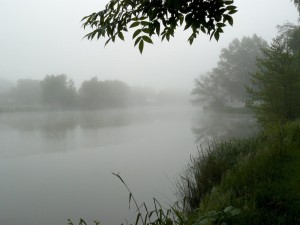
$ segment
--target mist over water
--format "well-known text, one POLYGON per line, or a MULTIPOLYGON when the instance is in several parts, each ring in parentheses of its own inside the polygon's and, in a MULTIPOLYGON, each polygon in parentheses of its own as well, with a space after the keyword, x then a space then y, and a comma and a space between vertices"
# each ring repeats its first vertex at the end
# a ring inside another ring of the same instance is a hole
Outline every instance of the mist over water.
MULTIPOLYGON (((41 224, 67 224, 67 219, 77 220, 81 217, 88 221, 99 220, 104 224, 121 224, 126 219, 133 219, 134 210, 128 211, 128 193, 120 181, 110 173, 120 173, 132 190, 139 202, 151 202, 152 197, 158 198, 163 204, 170 204, 175 201, 175 182, 178 175, 185 167, 191 155, 197 151, 197 145, 207 143, 208 139, 202 138, 217 136, 221 138, 234 135, 235 126, 240 128, 243 123, 252 119, 244 115, 237 116, 205 114, 198 109, 187 106, 159 107, 151 106, 113 110, 91 111, 64 111, 0 114, 0 131, 1 143, 0 162, 1 196, 0 213, 1 223, 6 224, 24 225, 41 224)), ((244 125, 245 135, 249 134, 253 131, 253 127, 244 125)))

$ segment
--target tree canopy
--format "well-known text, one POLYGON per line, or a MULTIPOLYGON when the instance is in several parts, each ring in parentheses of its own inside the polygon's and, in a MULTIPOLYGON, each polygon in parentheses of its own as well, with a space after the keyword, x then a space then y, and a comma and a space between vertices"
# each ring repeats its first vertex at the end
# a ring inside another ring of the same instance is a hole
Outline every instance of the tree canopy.
POLYGON ((118 38, 124 41, 124 33, 130 29, 134 30, 133 37, 135 44, 139 46, 139 50, 142 54, 145 42, 153 44, 152 35, 157 35, 163 40, 169 41, 174 35, 175 31, 178 26, 184 26, 184 30, 191 29, 191 34, 188 39, 189 43, 192 44, 195 38, 202 32, 217 40, 223 31, 223 27, 229 24, 233 26, 233 20, 232 15, 237 11, 233 0, 110 0, 104 10, 90 14, 82 19, 84 28, 88 27, 93 30, 85 36, 91 40, 95 38, 99 39, 102 38, 107 38, 105 45, 111 41, 113 42, 118 38))
POLYGON ((300 0, 292 0, 297 8, 300 13, 300 0))
POLYGON ((79 90, 79 100, 80 104, 83 109, 94 109, 111 108, 122 107, 127 106, 129 101, 130 95, 130 89, 128 85, 121 81, 113 80, 115 81, 108 80, 104 81, 100 81, 97 77, 94 77, 89 80, 83 82, 79 90))
POLYGON ((243 37, 241 40, 235 39, 231 42, 227 48, 222 49, 217 66, 205 75, 200 76, 199 78, 195 80, 195 87, 192 92, 194 103, 204 103, 207 108, 216 109, 235 104, 244 104, 248 95, 245 88, 245 85, 249 85, 250 81, 250 77, 249 73, 252 73, 256 71, 256 58, 262 56, 261 47, 267 47, 267 42, 256 35, 251 36, 253 37, 243 37))
POLYGON ((63 73, 62 75, 46 75, 46 76, 40 83, 41 88, 42 102, 52 106, 59 107, 67 108, 70 107, 74 107, 76 100, 77 97, 76 90, 73 80, 63 73))
POLYGON ((281 27, 281 33, 273 42, 270 47, 263 49, 263 56, 257 60, 258 71, 252 74, 252 88, 248 87, 249 94, 250 96, 248 104, 255 110, 258 120, 263 124, 270 121, 284 121, 293 120, 300 117, 300 69, 299 50, 297 45, 296 47, 292 44, 299 42, 299 27, 294 26, 294 27, 288 24, 281 27))

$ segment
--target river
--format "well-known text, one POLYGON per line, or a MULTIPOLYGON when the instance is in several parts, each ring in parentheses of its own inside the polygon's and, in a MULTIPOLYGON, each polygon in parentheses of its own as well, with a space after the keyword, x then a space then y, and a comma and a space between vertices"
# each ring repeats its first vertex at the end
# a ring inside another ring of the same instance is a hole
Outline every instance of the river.
POLYGON ((76 225, 81 217, 91 224, 92 220, 100 220, 102 224, 118 224, 125 223, 125 217, 130 221, 134 218, 134 209, 128 210, 128 193, 123 184, 112 173, 119 173, 131 189, 137 200, 151 205, 152 196, 164 204, 170 204, 175 201, 175 187, 176 179, 188 163, 191 155, 196 153, 198 144, 208 142, 213 138, 221 139, 225 137, 236 136, 247 136, 255 129, 249 125, 249 116, 242 115, 226 116, 218 114, 202 114, 199 109, 186 106, 182 107, 150 107, 116 110, 90 111, 80 112, 76 111, 58 112, 26 112, 0 114, 0 177, 1 181, 0 190, 0 224, 19 225, 60 225, 67 224, 67 219, 72 219, 76 225))

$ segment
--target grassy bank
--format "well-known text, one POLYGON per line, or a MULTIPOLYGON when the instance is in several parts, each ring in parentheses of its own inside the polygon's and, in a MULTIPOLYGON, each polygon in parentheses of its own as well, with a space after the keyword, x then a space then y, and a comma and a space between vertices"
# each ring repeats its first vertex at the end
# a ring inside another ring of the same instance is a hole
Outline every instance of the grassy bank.
MULTIPOLYGON (((204 157, 198 158, 197 164, 199 164, 203 172, 207 169, 214 170, 209 174, 214 174, 207 177, 202 182, 207 184, 214 182, 209 189, 202 193, 198 208, 191 211, 187 211, 191 224, 245 224, 249 225, 264 224, 300 224, 300 206, 299 202, 300 198, 300 128, 299 123, 294 122, 289 124, 281 125, 277 124, 269 127, 266 132, 250 140, 237 141, 229 146, 223 154, 208 163, 210 158, 218 152, 218 148, 213 149, 204 157), (222 162, 222 158, 228 158, 232 158, 233 163, 222 169, 214 169, 213 163, 219 165, 218 161, 222 162), (238 154, 234 148, 231 148, 239 143, 240 149, 238 154), (220 179, 215 179, 217 173, 220 179)), ((203 177, 207 175, 198 171, 192 173, 197 188, 197 180, 199 176, 203 177)), ((186 191, 184 198, 190 197, 186 191)), ((191 205, 189 209, 194 209, 191 205)))

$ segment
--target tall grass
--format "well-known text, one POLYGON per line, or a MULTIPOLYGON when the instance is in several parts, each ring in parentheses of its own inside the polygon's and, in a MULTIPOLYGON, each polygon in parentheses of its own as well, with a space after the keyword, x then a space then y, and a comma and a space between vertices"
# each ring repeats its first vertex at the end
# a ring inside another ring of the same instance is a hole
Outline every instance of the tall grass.
MULTIPOLYGON (((113 173, 113 175, 117 177, 125 187, 129 194, 129 210, 131 207, 131 205, 133 202, 136 213, 136 218, 134 223, 130 223, 130 225, 185 225, 189 223, 186 216, 182 213, 177 204, 171 205, 167 208, 163 207, 157 199, 153 198, 153 206, 150 207, 145 204, 147 203, 139 203, 132 192, 129 187, 123 179, 119 174, 113 173)), ((87 225, 87 223, 82 219, 79 220, 79 225, 87 225)), ((68 223, 70 225, 75 225, 69 218, 68 223)), ((98 221, 94 221, 95 225, 99 225, 101 223, 98 221)), ((126 224, 129 225, 129 223, 126 219, 126 224)))
POLYGON ((224 175, 229 170, 240 160, 247 155, 255 151, 261 140, 261 136, 253 137, 246 139, 235 140, 224 142, 212 142, 206 147, 199 147, 197 155, 191 158, 191 160, 184 172, 177 183, 177 195, 185 213, 192 214, 199 206, 205 195, 207 195, 215 186, 219 185, 224 175))
MULTIPOLYGON (((228 169, 224 174, 219 184, 214 186, 202 199, 197 209, 197 217, 200 218, 213 212, 219 211, 230 205, 242 211, 239 215, 228 219, 226 224, 240 224, 255 225, 262 224, 266 225, 281 224, 289 225, 300 224, 300 203, 296 196, 300 194, 299 186, 292 187, 291 183, 295 176, 292 171, 294 166, 288 166, 293 162, 295 153, 299 156, 298 163, 300 162, 300 128, 299 123, 291 123, 287 124, 272 124, 265 131, 260 142, 254 150, 245 155, 237 161, 235 165, 228 169)), ((218 223, 209 223, 213 225, 218 223)), ((299 169, 297 175, 299 177, 299 169)))

